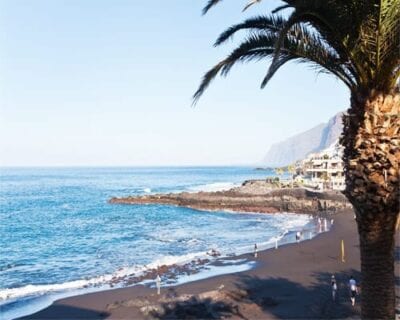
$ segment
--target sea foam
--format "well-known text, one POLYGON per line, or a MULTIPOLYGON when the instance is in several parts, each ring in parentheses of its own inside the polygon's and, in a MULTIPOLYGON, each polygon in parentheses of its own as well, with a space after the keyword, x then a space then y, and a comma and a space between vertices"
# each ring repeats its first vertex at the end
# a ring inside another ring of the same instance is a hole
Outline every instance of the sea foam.
POLYGON ((110 284, 111 281, 115 279, 122 279, 128 276, 140 276, 145 272, 165 265, 167 266, 184 264, 193 260, 207 257, 206 252, 199 252, 178 256, 165 256, 146 265, 140 266, 138 265, 121 268, 113 273, 91 278, 72 281, 56 284, 32 285, 28 285, 16 288, 8 288, 0 290, 0 300, 8 300, 35 295, 41 295, 47 293, 65 291, 110 284))
POLYGON ((201 191, 205 192, 209 192, 224 191, 229 190, 240 185, 235 183, 229 182, 217 182, 215 183, 206 184, 202 185, 194 186, 188 188, 189 192, 201 192, 201 191))
POLYGON ((7 244, 4 253, 0 258, 0 303, 2 307, 2 316, 24 309, 26 304, 32 306, 62 296, 103 289, 111 284, 118 286, 119 278, 139 276, 157 266, 186 263, 201 258, 211 249, 216 249, 227 257, 243 252, 251 252, 255 242, 262 244, 286 230, 297 227, 287 220, 298 218, 292 215, 286 219, 269 215, 229 214, 225 212, 203 212, 179 207, 158 205, 142 206, 110 205, 107 200, 112 196, 179 191, 216 191, 229 189, 248 179, 263 179, 266 173, 248 168, 208 168, 84 168, 2 169, 0 183, 0 229, 3 242, 7 244))

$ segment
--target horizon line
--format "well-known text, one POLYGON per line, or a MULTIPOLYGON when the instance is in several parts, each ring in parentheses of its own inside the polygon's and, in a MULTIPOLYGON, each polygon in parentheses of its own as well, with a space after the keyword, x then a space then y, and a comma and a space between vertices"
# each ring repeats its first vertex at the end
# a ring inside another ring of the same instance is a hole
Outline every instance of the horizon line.
POLYGON ((248 163, 250 164, 193 164, 163 165, 159 164, 149 165, 144 164, 130 165, 0 165, 0 168, 10 169, 17 168, 15 169, 21 168, 21 169, 25 168, 29 169, 30 168, 179 168, 208 167, 270 167, 260 164, 254 164, 248 163))

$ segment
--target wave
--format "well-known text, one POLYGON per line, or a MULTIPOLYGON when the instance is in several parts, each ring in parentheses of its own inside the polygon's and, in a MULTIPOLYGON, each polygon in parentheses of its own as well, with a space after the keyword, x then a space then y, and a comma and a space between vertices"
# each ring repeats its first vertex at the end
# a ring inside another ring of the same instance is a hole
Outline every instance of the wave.
MULTIPOLYGON (((117 280, 121 281, 121 286, 123 283, 123 279, 134 276, 141 276, 147 271, 153 270, 163 266, 182 265, 198 259, 213 259, 205 252, 196 252, 178 256, 169 255, 161 257, 146 265, 135 265, 121 268, 111 274, 107 274, 87 279, 74 280, 62 283, 50 284, 43 284, 35 285, 31 284, 21 287, 0 289, 0 304, 4 304, 16 299, 42 295, 69 291, 97 287, 105 287, 111 284, 119 286, 114 282, 117 280)), ((194 238, 187 241, 190 244, 195 243, 200 240, 194 238)))
POLYGON ((0 266, 0 272, 7 271, 11 269, 17 268, 18 267, 23 266, 26 264, 11 263, 7 263, 9 264, 1 265, 0 266))
MULTIPOLYGON (((208 265, 207 267, 198 269, 198 272, 194 274, 181 274, 175 281, 163 283, 163 287, 168 287, 204 279, 220 275, 245 271, 253 268, 257 262, 244 259, 227 261, 218 266, 216 265, 208 265)), ((50 296, 44 297, 46 300, 38 301, 32 305, 27 305, 25 304, 21 305, 15 310, 4 308, 2 311, 2 319, 7 320, 18 318, 32 314, 49 306, 56 300, 61 299, 80 294, 83 292, 78 290, 73 290, 55 293, 50 296)), ((153 288, 155 287, 155 281, 147 279, 137 283, 143 285, 147 285, 153 288)), ((85 293, 100 291, 106 289, 105 287, 93 287, 85 290, 85 293)))
POLYGON ((171 285, 181 284, 200 280, 221 275, 234 273, 246 271, 252 269, 256 265, 256 261, 246 261, 238 263, 228 264, 220 266, 214 266, 212 265, 208 267, 206 272, 200 272, 195 274, 189 275, 184 275, 178 278, 178 282, 171 285))
POLYGON ((274 224, 278 228, 291 231, 296 230, 305 226, 313 220, 313 217, 309 215, 305 214, 285 213, 281 213, 283 214, 278 214, 275 216, 279 219, 276 219, 274 224))
POLYGON ((83 279, 55 284, 48 284, 34 285, 30 284, 22 287, 1 289, 0 292, 0 300, 1 302, 29 296, 43 295, 48 293, 52 293, 101 286, 105 286, 118 279, 123 279, 129 276, 139 276, 148 271, 164 265, 170 266, 184 264, 197 259, 208 257, 206 252, 198 252, 194 253, 178 256, 165 256, 154 261, 146 265, 138 265, 120 268, 113 273, 99 276, 88 279, 83 279))
POLYGON ((27 285, 22 287, 16 288, 8 288, 0 290, 0 300, 9 300, 29 296, 36 295, 40 295, 51 292, 55 292, 75 289, 84 288, 88 286, 100 284, 111 276, 102 276, 88 280, 78 280, 57 284, 33 285, 27 285))
POLYGON ((169 234, 159 234, 154 236, 152 235, 146 236, 146 240, 159 242, 166 243, 181 243, 186 244, 192 246, 197 245, 201 243, 204 243, 204 240, 196 238, 188 237, 183 237, 179 236, 173 237, 173 235, 169 234))
MULTIPOLYGON (((274 218, 279 218, 272 220, 268 221, 268 224, 281 231, 278 234, 272 235, 264 241, 257 243, 258 249, 263 250, 269 249, 274 247, 277 241, 278 244, 291 242, 295 241, 288 236, 296 231, 302 231, 307 230, 307 225, 313 221, 312 216, 304 214, 284 213, 278 213, 274 214, 274 218)), ((235 251, 235 255, 239 255, 251 252, 254 250, 254 245, 246 245, 238 247, 235 251)), ((256 213, 253 215, 265 215, 256 213)))
MULTIPOLYGON (((81 289, 88 290, 95 288, 99 289, 106 289, 112 286, 116 287, 124 285, 124 281, 129 277, 139 277, 147 272, 162 266, 182 265, 198 259, 206 259, 214 260, 205 252, 195 252, 177 256, 170 255, 168 256, 163 256, 146 265, 133 265, 121 268, 112 273, 94 277, 89 279, 83 279, 53 284, 40 284, 36 285, 32 284, 16 288, 5 288, 0 289, 0 304, 6 304, 14 300, 50 294, 51 296, 65 292, 74 292, 81 289)), ((304 227, 312 218, 306 215, 298 215, 286 213, 273 215, 278 218, 268 222, 276 226, 277 230, 281 230, 279 234, 272 235, 264 241, 257 244, 259 249, 262 250, 275 246, 275 241, 279 241, 292 231, 304 227)), ((253 244, 239 247, 223 249, 223 257, 251 252, 253 251, 253 244)), ((195 246, 204 240, 188 237, 186 238, 172 240, 177 241, 181 240, 191 246, 195 246)), ((218 244, 209 246, 218 249, 218 244)), ((14 267, 6 264, 5 268, 14 267)), ((180 276, 178 281, 183 281, 180 276)))
POLYGON ((240 185, 240 184, 229 182, 215 182, 217 183, 212 183, 208 184, 193 186, 188 188, 190 193, 191 192, 201 192, 201 191, 205 192, 209 192, 224 191, 229 190, 240 185))

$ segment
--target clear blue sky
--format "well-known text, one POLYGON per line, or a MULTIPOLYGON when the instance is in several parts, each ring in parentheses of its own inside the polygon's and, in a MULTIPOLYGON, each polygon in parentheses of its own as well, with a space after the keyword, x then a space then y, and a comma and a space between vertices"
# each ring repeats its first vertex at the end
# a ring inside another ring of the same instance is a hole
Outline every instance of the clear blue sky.
POLYGON ((243 14, 241 9, 245 1, 226 1, 205 16, 200 16, 205 0, 162 0, 150 1, 128 0, 0 0, 0 164, 9 166, 90 165, 218 165, 253 164, 261 160, 271 144, 326 121, 337 112, 347 108, 349 96, 347 89, 333 77, 317 75, 306 65, 290 64, 283 68, 263 91, 258 88, 268 66, 268 61, 235 67, 227 79, 218 78, 195 107, 191 108, 191 98, 204 72, 226 54, 233 45, 215 49, 211 45, 221 31, 248 16, 265 12, 272 1, 267 1, 243 14))

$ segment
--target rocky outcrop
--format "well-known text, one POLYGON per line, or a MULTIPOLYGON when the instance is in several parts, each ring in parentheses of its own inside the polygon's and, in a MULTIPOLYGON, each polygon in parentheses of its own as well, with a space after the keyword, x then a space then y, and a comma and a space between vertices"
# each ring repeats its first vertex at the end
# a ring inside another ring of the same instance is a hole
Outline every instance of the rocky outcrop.
POLYGON ((320 151, 332 145, 339 137, 343 129, 342 118, 343 113, 338 113, 328 121, 328 123, 321 124, 307 131, 291 137, 284 141, 272 145, 270 149, 263 160, 263 164, 267 166, 284 166, 294 162, 305 158, 308 154, 320 151))
MULTIPOLYGON (((139 297, 115 302, 106 306, 107 311, 120 308, 134 308, 138 310, 144 319, 222 319, 227 317, 227 316, 240 319, 244 318, 240 312, 238 303, 244 301, 247 308, 250 306, 257 309, 257 303, 264 301, 252 301, 248 299, 251 297, 251 292, 243 289, 225 290, 224 284, 213 290, 207 291, 196 294, 177 294, 173 288, 170 288, 167 293, 155 300, 148 297, 139 297)), ((268 306, 273 306, 277 304, 274 300, 268 299, 269 302, 273 301, 275 303, 268 306)))
POLYGON ((189 192, 135 196, 130 196, 121 198, 113 197, 109 202, 115 204, 159 204, 172 205, 202 210, 229 210, 237 212, 247 212, 270 213, 284 212, 307 213, 317 213, 326 210, 330 210, 334 211, 343 209, 350 206, 346 199, 341 193, 333 192, 328 192, 322 193, 300 188, 287 188, 283 189, 274 187, 267 182, 262 182, 262 180, 254 180, 258 182, 247 181, 241 187, 237 187, 226 191, 189 193, 189 192))

